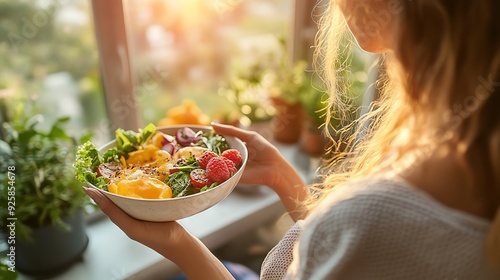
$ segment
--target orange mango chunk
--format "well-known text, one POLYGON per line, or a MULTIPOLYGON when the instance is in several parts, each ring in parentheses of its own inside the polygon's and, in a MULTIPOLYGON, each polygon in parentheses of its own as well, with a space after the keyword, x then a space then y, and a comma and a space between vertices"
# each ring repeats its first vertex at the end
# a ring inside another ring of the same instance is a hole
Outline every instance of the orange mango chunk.
POLYGON ((151 145, 148 145, 143 149, 138 150, 131 152, 128 154, 129 156, 126 161, 127 165, 139 164, 143 164, 148 163, 154 160, 155 152, 159 150, 159 148, 154 145, 150 144, 151 145))
POLYGON ((148 178, 145 177, 131 180, 125 179, 110 184, 107 191, 117 194, 130 197, 152 199, 166 199, 172 197, 172 191, 170 187, 166 184, 159 180, 154 178, 148 178))

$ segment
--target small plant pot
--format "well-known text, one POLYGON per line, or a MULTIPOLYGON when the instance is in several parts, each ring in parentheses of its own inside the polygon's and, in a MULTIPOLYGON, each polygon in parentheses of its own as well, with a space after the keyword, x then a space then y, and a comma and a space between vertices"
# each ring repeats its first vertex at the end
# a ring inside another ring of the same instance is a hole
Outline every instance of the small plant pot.
POLYGON ((300 142, 302 150, 310 156, 314 157, 318 157, 325 153, 326 138, 321 132, 321 130, 316 129, 304 128, 302 131, 300 142))
POLYGON ((47 225, 32 230, 31 235, 32 241, 16 240, 15 250, 16 256, 16 269, 23 274, 40 277, 45 277, 57 275, 65 270, 74 263, 79 261, 88 244, 88 238, 85 232, 83 213, 80 210, 73 215, 62 219, 71 227, 71 231, 65 231, 54 225, 47 225))
POLYGON ((302 128, 302 105, 299 103, 291 104, 287 103, 280 99, 274 98, 273 103, 276 108, 276 114, 273 119, 273 133, 274 139, 278 142, 284 143, 291 144, 295 143, 299 141, 302 128))

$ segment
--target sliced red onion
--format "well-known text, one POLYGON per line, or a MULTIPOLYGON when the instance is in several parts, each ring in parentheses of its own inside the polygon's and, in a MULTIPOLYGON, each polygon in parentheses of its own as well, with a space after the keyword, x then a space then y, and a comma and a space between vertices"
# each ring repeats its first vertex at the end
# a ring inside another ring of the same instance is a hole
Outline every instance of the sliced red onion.
POLYGON ((171 143, 173 142, 169 143, 166 143, 166 144, 162 146, 162 150, 168 151, 167 152, 171 155, 173 155, 176 151, 176 147, 175 143, 171 143))
POLYGON ((185 127, 186 128, 179 129, 176 134, 176 139, 178 144, 184 147, 190 146, 192 144, 190 143, 195 143, 199 141, 200 139, 200 135, 199 135, 192 130, 192 129, 185 127))
POLYGON ((176 145, 175 140, 176 142, 175 137, 172 136, 164 133, 162 133, 162 138, 163 136, 162 143, 161 141, 162 146, 167 145, 165 144, 171 143, 175 145, 175 143, 176 145))

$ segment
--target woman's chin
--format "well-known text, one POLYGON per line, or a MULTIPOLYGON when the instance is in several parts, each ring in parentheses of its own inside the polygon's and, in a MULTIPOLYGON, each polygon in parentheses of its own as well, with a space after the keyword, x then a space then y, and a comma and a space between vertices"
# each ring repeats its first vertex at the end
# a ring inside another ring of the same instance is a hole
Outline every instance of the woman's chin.
POLYGON ((378 44, 374 44, 371 42, 363 42, 357 41, 358 46, 364 51, 369 53, 378 54, 388 53, 392 51, 391 49, 384 46, 382 46, 378 44))

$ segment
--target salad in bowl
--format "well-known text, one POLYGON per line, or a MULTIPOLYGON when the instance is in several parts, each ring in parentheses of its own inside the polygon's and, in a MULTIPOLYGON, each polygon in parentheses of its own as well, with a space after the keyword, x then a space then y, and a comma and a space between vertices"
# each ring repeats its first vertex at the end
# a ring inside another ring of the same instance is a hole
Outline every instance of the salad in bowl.
POLYGON ((79 147, 75 164, 75 174, 78 179, 88 185, 101 191, 124 211, 135 218, 152 221, 166 221, 180 219, 200 212, 214 205, 223 199, 234 189, 240 178, 247 160, 247 151, 245 145, 237 138, 216 134, 211 127, 201 126, 173 126, 156 128, 152 123, 136 131, 116 129, 116 139, 100 148, 98 148, 90 141, 79 147))

